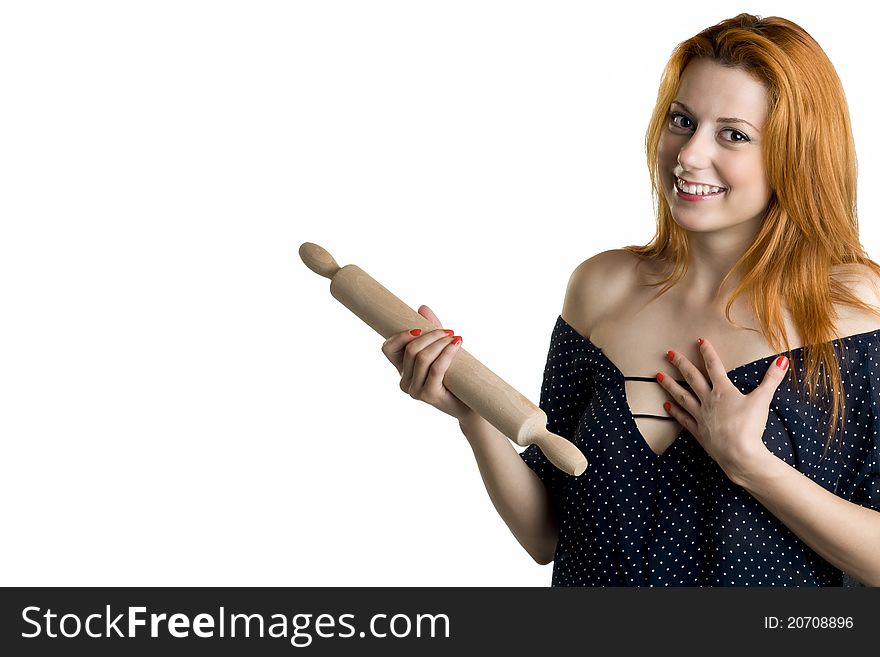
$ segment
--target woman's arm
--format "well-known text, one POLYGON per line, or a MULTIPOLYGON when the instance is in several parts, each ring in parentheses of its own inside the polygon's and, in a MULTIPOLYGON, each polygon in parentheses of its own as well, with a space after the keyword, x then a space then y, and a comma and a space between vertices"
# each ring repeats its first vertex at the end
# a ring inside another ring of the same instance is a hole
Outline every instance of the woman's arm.
POLYGON ((471 446, 481 475, 490 498, 496 509, 518 541, 538 564, 548 564, 553 560, 558 538, 558 527, 545 486, 536 473, 525 463, 506 436, 477 414, 473 413, 459 421, 460 427, 471 446))
POLYGON ((734 481, 745 489, 805 543, 827 561, 867 586, 880 586, 880 512, 849 502, 830 492, 773 454, 769 452, 759 466, 734 481))

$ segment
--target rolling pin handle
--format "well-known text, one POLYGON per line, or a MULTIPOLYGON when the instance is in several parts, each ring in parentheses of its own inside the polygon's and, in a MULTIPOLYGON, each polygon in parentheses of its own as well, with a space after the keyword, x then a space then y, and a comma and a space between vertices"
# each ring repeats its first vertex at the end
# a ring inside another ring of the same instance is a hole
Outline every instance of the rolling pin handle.
POLYGON ((558 435, 551 433, 545 429, 536 434, 533 441, 552 464, 569 475, 580 476, 586 469, 587 461, 584 455, 573 443, 558 435))
POLYGON ((299 255, 308 268, 320 275, 332 280, 336 273, 339 271, 340 267, 330 253, 318 245, 310 242, 304 242, 299 249, 299 255))

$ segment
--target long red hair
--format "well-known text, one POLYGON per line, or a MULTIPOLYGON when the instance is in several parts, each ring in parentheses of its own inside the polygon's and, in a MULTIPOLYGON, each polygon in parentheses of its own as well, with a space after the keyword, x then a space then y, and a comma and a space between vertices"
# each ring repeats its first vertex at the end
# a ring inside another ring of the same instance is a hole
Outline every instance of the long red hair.
MULTIPOLYGON (((818 43, 801 27, 781 17, 759 17, 744 13, 706 29, 676 46, 665 68, 646 135, 646 151, 657 218, 655 235, 647 245, 623 247, 646 258, 672 263, 671 274, 653 285, 663 285, 660 295, 677 283, 686 272, 688 247, 686 234, 675 222, 662 190, 658 156, 660 137, 667 124, 670 105, 678 91, 684 69, 693 58, 702 57, 746 71, 767 86, 770 105, 767 123, 763 131, 763 158, 773 192, 757 235, 720 285, 738 270, 743 276, 725 306, 728 320, 734 300, 745 293, 769 343, 777 351, 792 355, 783 319, 783 308, 788 309, 802 337, 806 387, 811 398, 816 396, 821 374, 825 395, 832 400, 826 452, 833 440, 836 419, 845 423, 844 391, 832 340, 836 340, 833 304, 844 304, 880 315, 880 309, 859 300, 843 283, 832 279, 832 267, 857 264, 870 269, 880 278, 880 266, 868 257, 859 240, 856 201, 857 163, 846 96, 834 67, 818 43)), ((788 373, 798 384, 793 366, 788 373)))

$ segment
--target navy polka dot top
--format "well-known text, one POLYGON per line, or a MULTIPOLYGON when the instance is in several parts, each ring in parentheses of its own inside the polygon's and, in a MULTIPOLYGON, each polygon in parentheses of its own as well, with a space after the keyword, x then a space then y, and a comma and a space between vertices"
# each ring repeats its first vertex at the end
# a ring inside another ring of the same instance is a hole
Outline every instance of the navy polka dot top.
MULTIPOLYGON (((813 551, 751 495, 731 481, 685 428, 661 456, 654 452, 639 433, 625 397, 625 376, 603 352, 559 317, 553 331, 541 389, 540 406, 548 415, 548 430, 576 443, 588 460, 588 468, 578 478, 556 469, 533 443, 519 454, 545 484, 561 530, 553 564, 552 586, 845 586, 845 575, 813 551)), ((769 450, 818 484, 846 500, 880 511, 880 412, 880 329, 834 340, 846 395, 847 419, 840 444, 840 427, 823 459, 829 413, 820 401, 806 401, 806 392, 798 392, 788 377, 779 385, 772 402, 763 439, 769 450)), ((744 395, 758 387, 775 355, 729 370, 728 376, 744 395)), ((803 383, 801 348, 792 350, 790 363, 803 383)))

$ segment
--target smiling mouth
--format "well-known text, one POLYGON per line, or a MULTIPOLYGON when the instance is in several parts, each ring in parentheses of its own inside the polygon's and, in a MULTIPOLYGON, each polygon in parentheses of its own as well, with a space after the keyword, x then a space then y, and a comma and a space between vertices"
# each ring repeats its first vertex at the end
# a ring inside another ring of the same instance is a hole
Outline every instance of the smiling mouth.
POLYGON ((673 184, 676 190, 682 194, 691 197, 708 197, 717 196, 727 191, 726 188, 707 185, 692 185, 686 183, 673 174, 673 184))

